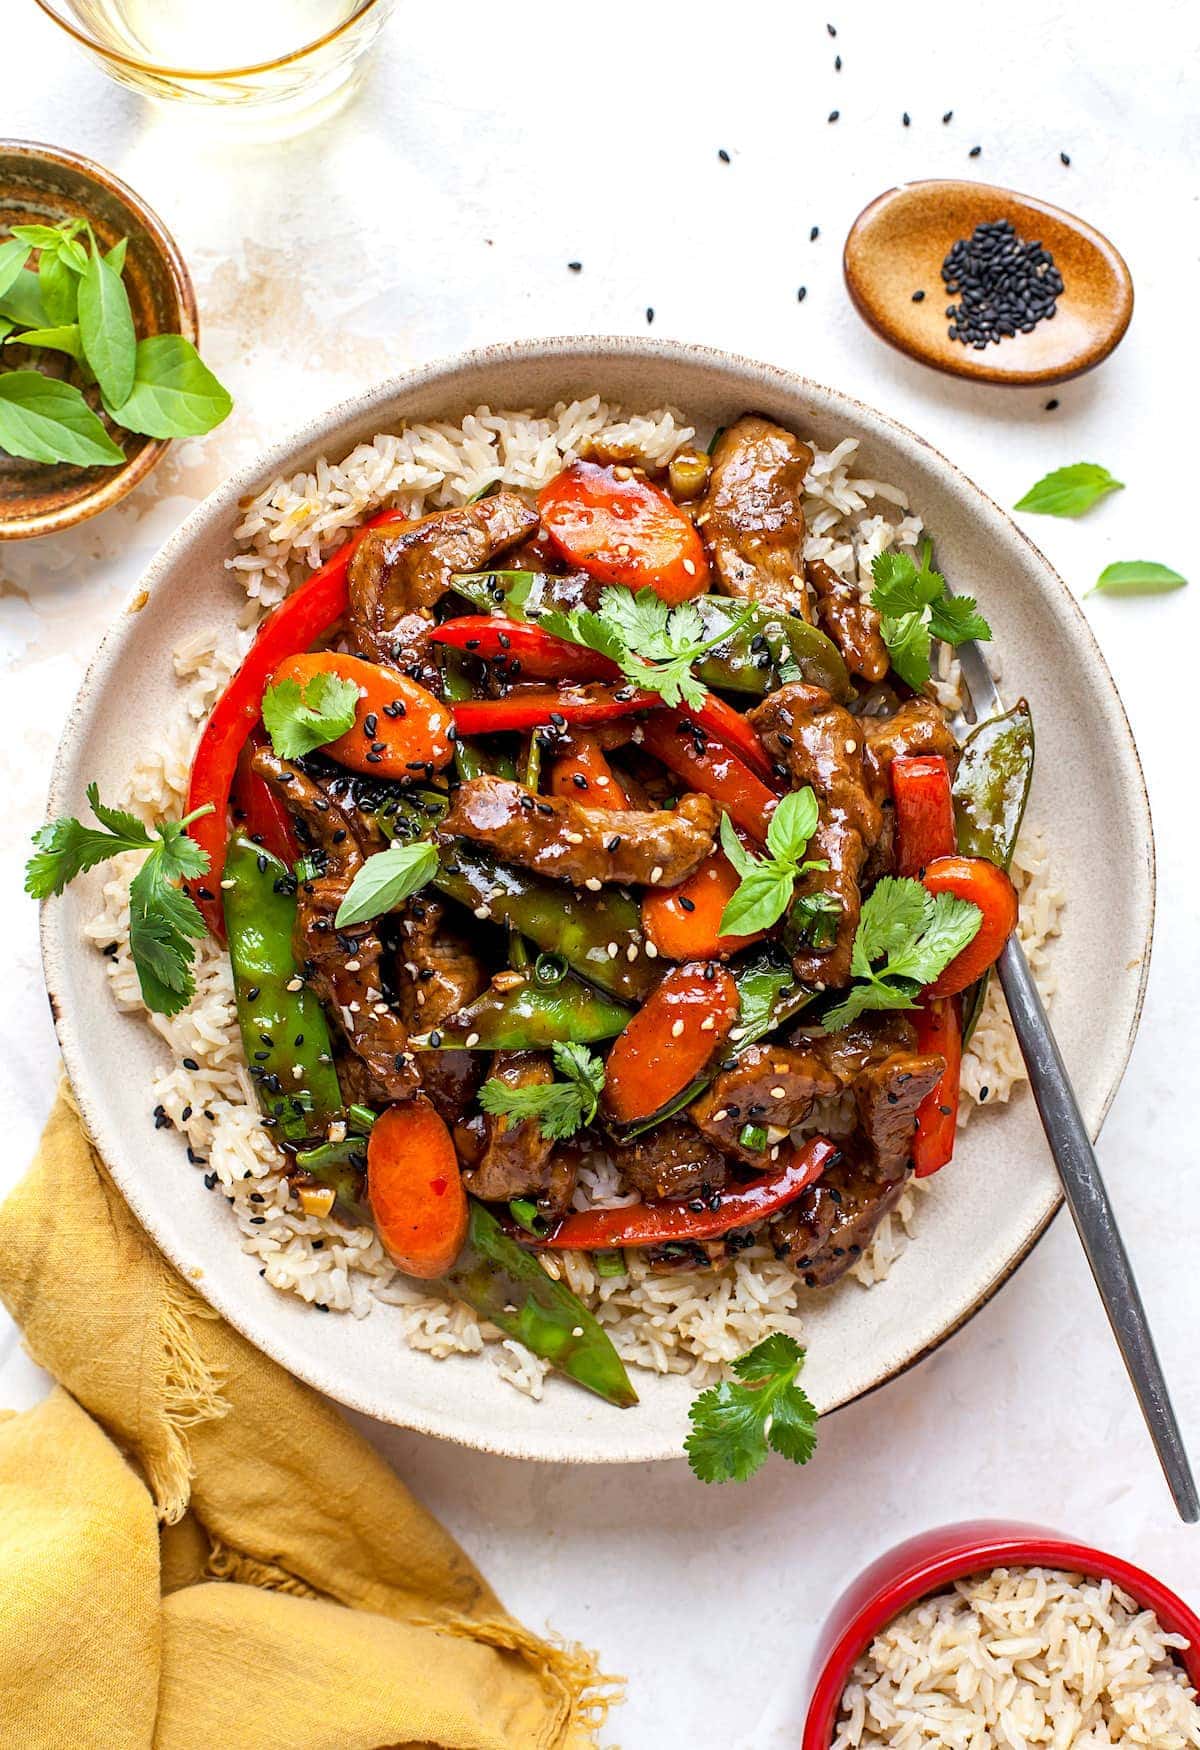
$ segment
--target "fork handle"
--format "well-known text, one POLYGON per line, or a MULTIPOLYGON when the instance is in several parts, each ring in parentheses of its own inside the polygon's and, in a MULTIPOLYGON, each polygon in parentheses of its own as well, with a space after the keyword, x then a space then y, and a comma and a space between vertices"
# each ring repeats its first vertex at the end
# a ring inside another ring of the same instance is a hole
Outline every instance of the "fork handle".
POLYGON ((1187 1524, 1200 1520, 1200 1498, 1125 1246, 1120 1235, 1102 1175, 1057 1044, 1021 946, 1014 935, 1007 943, 998 962, 999 975, 1031 1086, 1069 1208, 1179 1515, 1187 1524))

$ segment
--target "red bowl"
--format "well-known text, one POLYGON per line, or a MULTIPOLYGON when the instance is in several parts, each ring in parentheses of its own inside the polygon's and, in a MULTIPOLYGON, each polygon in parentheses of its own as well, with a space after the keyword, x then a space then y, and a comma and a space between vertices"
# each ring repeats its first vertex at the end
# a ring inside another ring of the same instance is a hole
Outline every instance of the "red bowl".
POLYGON ((1195 1687, 1200 1690, 1200 1616, 1158 1580, 1125 1561, 1038 1527, 995 1521, 979 1521, 951 1525, 915 1536, 873 1562, 842 1595, 827 1621, 815 1658, 815 1681, 802 1743, 804 1750, 829 1750, 841 1698, 855 1664, 876 1633, 914 1603, 960 1579, 998 1567, 1045 1567, 1113 1580, 1142 1606, 1153 1610, 1165 1631, 1186 1636, 1190 1645, 1177 1653, 1195 1687))

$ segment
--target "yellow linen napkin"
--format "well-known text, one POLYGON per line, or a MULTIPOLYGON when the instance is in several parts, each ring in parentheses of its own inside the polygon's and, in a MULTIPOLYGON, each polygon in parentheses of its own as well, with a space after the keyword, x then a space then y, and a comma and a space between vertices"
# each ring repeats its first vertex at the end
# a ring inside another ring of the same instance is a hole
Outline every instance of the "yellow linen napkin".
POLYGON ((29 1175, 0 1209, 0 1296, 24 1331, 30 1354, 60 1382, 50 1398, 28 1413, 0 1412, 0 1703, 3 1741, 30 1750, 375 1750, 398 1745, 468 1750, 578 1750, 593 1743, 614 1691, 585 1651, 540 1640, 509 1616, 468 1558, 336 1410, 234 1332, 174 1273, 133 1218, 87 1140, 69 1097, 59 1097, 29 1175))

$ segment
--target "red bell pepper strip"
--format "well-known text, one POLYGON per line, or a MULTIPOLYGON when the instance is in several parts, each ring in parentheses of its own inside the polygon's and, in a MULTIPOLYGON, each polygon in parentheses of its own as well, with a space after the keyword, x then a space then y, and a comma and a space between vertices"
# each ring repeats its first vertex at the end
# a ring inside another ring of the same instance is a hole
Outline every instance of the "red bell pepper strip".
POLYGON ((188 887, 213 935, 224 942, 225 932, 219 885, 224 864, 228 802, 239 755, 260 716, 263 696, 277 667, 287 657, 306 650, 333 627, 347 610, 347 573, 351 558, 370 527, 408 520, 397 510, 386 510, 369 519, 325 564, 266 616, 242 664, 211 712, 193 758, 185 813, 209 803, 214 811, 190 824, 188 832, 209 856, 209 872, 188 887))
POLYGON ((738 755, 740 759, 770 785, 777 786, 778 781, 770 759, 757 734, 744 715, 718 696, 709 691, 701 705, 687 707, 688 716, 738 755))
POLYGON ((300 854, 289 812, 277 793, 252 769, 251 760, 255 752, 269 743, 264 731, 257 729, 252 731, 239 757, 232 788, 231 801, 234 821, 243 835, 290 867, 300 854))
POLYGON ((840 1152, 836 1144, 821 1136, 811 1136, 795 1148, 782 1167, 707 1199, 671 1200, 606 1209, 595 1209, 569 1214, 547 1238, 535 1243, 556 1249, 597 1250, 716 1239, 729 1232, 761 1222, 793 1201, 836 1160, 840 1152))
POLYGON ((621 681, 621 670, 612 659, 588 647, 554 636, 535 626, 498 616, 468 615, 447 622, 428 633, 429 642, 443 644, 488 661, 503 663, 510 677, 519 675, 533 679, 588 681, 621 681))
POLYGON ((950 773, 947 760, 943 756, 901 755, 893 760, 891 768, 892 789, 895 805, 898 876, 920 879, 925 866, 935 858, 951 854, 957 847, 950 773))
POLYGON ((760 844, 766 843, 767 828, 778 799, 729 747, 705 739, 692 714, 681 711, 665 711, 647 719, 642 730, 642 745, 695 791, 708 795, 728 813, 734 824, 742 826, 760 844))
POLYGON ((918 1051, 922 1053, 939 1053, 945 1060, 946 1068, 940 1081, 919 1106, 912 1152, 916 1177, 927 1177, 941 1169, 952 1158, 956 1130, 962 1050, 961 1005, 957 998, 926 998, 913 1013, 918 1051))
POLYGON ((456 730, 468 736, 528 729, 557 720, 567 724, 587 724, 618 718, 657 707, 662 703, 657 694, 626 686, 617 690, 593 684, 586 687, 551 689, 543 688, 515 689, 501 698, 464 701, 453 706, 456 730))

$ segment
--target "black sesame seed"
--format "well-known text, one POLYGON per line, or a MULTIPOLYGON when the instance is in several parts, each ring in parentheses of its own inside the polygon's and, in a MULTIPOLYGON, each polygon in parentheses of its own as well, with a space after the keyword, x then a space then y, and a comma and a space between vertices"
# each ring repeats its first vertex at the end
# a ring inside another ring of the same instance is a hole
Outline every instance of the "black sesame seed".
POLYGON ((949 110, 943 114, 942 119, 943 125, 949 124, 953 116, 953 110, 949 110))
POLYGON ((376 713, 370 712, 363 719, 363 733, 367 739, 374 740, 377 735, 378 726, 376 713))
POLYGON ((827 118, 829 123, 834 123, 839 119, 840 111, 834 108, 829 114, 827 118))
POLYGON ((718 156, 721 162, 728 164, 730 163, 730 155, 726 149, 720 148, 718 151, 718 156))
POLYGON ((902 125, 906 128, 910 127, 911 123, 911 118, 908 112, 903 112, 902 117, 902 125))
POLYGON ((196 1059, 189 1056, 182 1059, 182 1066, 189 1071, 195 1072, 199 1070, 199 1065, 196 1059))
POLYGON ((203 1183, 206 1189, 210 1190, 214 1189, 217 1183, 217 1176, 215 1172, 204 1175, 203 1183))
POLYGON ((1070 155, 1064 151, 1060 151, 1060 161, 1065 166, 1069 166, 1071 163, 1070 155))
POLYGON ((833 24, 827 23, 826 28, 828 33, 831 38, 836 38, 837 34, 837 30, 833 24))
POLYGON ((655 317, 655 312, 653 306, 647 306, 645 314, 647 323, 649 324, 653 324, 655 317))
POLYGON ((695 910, 695 902, 686 896, 681 894, 679 896, 679 905, 687 912, 692 914, 695 910))
POLYGON ((574 260, 567 263, 569 271, 574 273, 578 273, 582 271, 582 261, 574 260))
POLYGON ((926 295, 924 289, 919 289, 912 294, 911 302, 919 303, 924 301, 926 295))
POLYGON ((836 71, 842 71, 842 58, 840 54, 835 56, 834 67, 836 71))
POLYGON ((977 158, 981 155, 982 149, 981 145, 978 144, 971 148, 968 155, 973 159, 977 158))
POLYGON ((820 229, 819 225, 813 225, 810 230, 810 241, 816 241, 820 234, 820 229))
POLYGON ((803 302, 807 295, 807 287, 802 285, 797 289, 797 302, 803 302))

